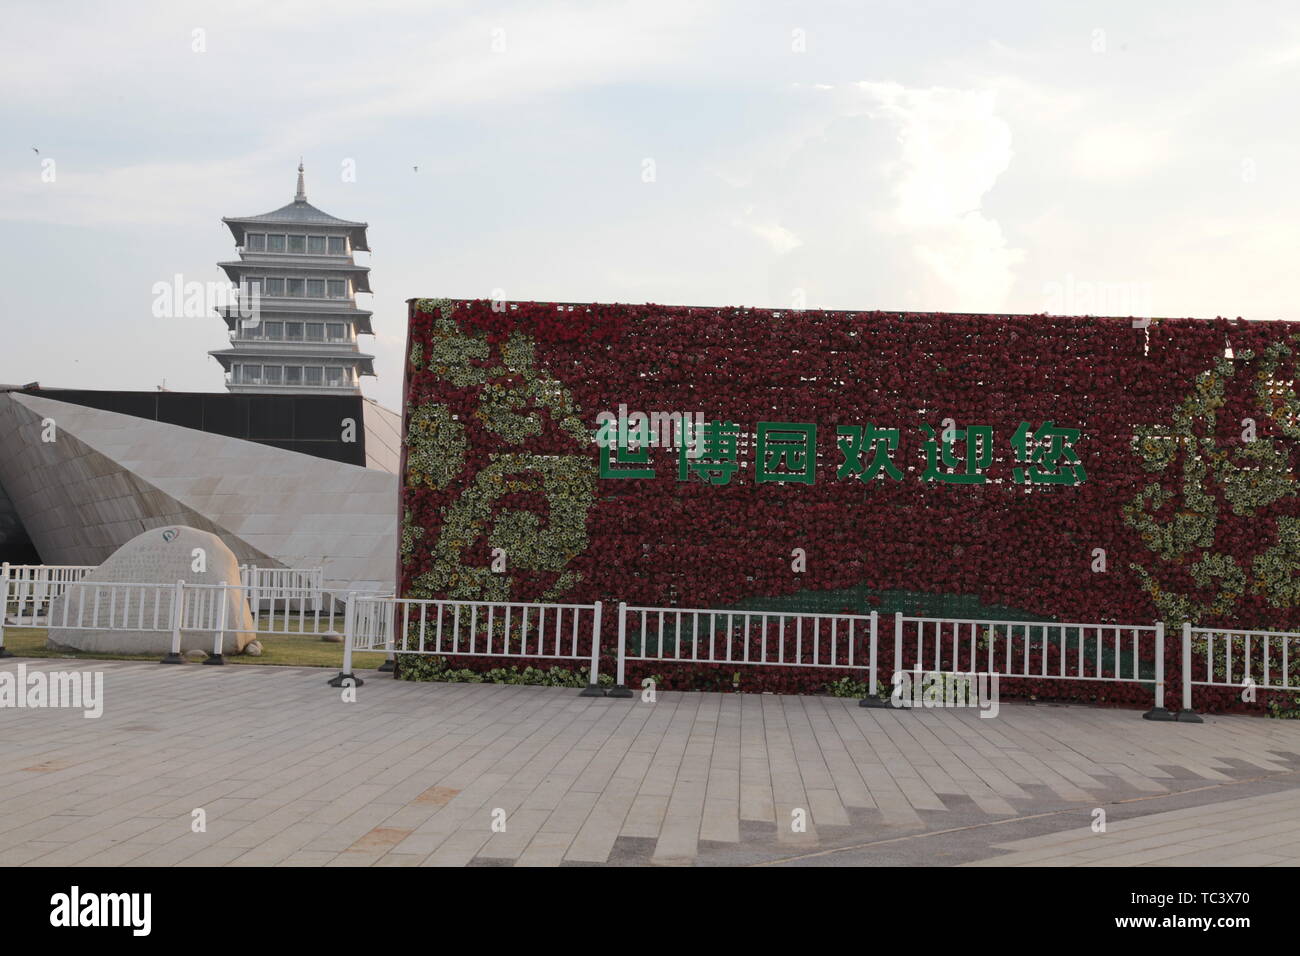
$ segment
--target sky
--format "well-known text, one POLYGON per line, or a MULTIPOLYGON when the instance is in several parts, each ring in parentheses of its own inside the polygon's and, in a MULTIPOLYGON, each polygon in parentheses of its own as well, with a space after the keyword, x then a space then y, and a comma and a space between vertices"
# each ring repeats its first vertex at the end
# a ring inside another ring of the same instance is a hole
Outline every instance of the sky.
POLYGON ((7 291, 0 314, 0 382, 58 387, 222 391, 222 370, 206 352, 229 344, 217 316, 153 317, 156 282, 225 282, 216 262, 236 256, 222 217, 264 213, 291 201, 302 156, 309 201, 336 217, 369 222, 372 296, 357 296, 374 313, 376 373, 362 391, 398 408, 408 297, 857 309, 1300 319, 1300 7, 1293 3, 1125 2, 703 2, 696 0, 533 2, 66 2, 6 0, 0 166, 0 254, 7 291))

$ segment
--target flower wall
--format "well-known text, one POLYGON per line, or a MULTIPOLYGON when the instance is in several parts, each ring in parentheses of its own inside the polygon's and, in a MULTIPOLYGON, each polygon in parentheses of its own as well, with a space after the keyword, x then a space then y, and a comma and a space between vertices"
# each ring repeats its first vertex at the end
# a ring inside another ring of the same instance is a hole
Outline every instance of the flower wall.
MULTIPOLYGON (((525 303, 415 299, 410 305, 400 590, 403 596, 584 603, 602 599, 611 622, 616 603, 700 608, 763 607, 769 599, 824 612, 869 613, 877 596, 844 603, 828 594, 910 592, 956 596, 1057 621, 1167 623, 1174 692, 1180 624, 1300 630, 1300 498, 1295 478, 1300 409, 1294 388, 1300 329, 1291 323, 1164 319, 1137 330, 1129 319, 525 303), (622 407, 645 413, 685 413, 736 426, 716 433, 736 448, 730 466, 713 470, 665 447, 602 453, 595 440, 599 414, 622 407), (769 452, 786 471, 765 467, 769 452)), ((1024 681, 1004 683, 1003 692, 1149 703, 1150 691, 1134 686, 1024 681)), ((675 686, 735 686, 735 667, 643 667, 675 686)), ((829 675, 754 673, 748 668, 743 689, 816 689, 829 675)), ((1232 691, 1197 691, 1198 707, 1241 707, 1232 691)))

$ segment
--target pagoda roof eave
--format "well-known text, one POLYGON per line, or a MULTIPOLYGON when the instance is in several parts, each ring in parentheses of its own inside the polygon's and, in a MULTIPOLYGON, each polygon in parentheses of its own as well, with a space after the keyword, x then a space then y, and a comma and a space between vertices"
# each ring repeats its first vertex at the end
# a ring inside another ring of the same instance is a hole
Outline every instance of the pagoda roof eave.
POLYGON ((317 227, 325 229, 341 229, 347 232, 355 250, 370 252, 366 235, 369 223, 338 219, 307 203, 296 201, 269 213, 240 217, 222 217, 222 221, 231 231, 237 245, 244 246, 244 235, 249 227, 259 228, 268 227, 306 228, 317 227))

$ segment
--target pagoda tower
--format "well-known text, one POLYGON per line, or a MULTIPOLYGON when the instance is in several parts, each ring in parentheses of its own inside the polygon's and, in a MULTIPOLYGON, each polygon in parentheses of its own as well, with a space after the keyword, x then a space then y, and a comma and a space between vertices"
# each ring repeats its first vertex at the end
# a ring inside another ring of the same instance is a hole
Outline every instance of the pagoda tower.
POLYGON ((210 352, 226 372, 226 386, 230 392, 292 394, 360 394, 359 376, 373 376, 373 356, 359 351, 358 335, 373 335, 370 311, 357 308, 355 294, 370 293, 369 269, 354 262, 354 251, 370 252, 366 237, 367 223, 338 219, 307 203, 303 166, 300 162, 294 201, 272 212, 246 217, 223 217, 238 247, 239 260, 218 262, 236 288, 238 302, 218 309, 230 332, 230 348, 210 352))

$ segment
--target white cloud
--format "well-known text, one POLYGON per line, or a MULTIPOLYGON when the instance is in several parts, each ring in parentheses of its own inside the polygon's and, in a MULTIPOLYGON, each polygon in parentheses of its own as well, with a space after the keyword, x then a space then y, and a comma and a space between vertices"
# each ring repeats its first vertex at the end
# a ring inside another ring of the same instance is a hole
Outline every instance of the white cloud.
POLYGON ((917 89, 894 83, 862 82, 848 88, 828 106, 825 119, 780 168, 753 181, 751 200, 758 209, 747 222, 783 260, 774 268, 773 299, 784 302, 788 287, 807 288, 811 304, 829 307, 924 308, 1001 309, 1015 282, 1015 268, 1024 255, 1009 245, 998 222, 982 210, 985 198, 1012 163, 1011 128, 997 113, 997 95, 991 90, 917 89))
POLYGON ((776 223, 748 223, 738 222, 737 224, 749 229, 753 234, 766 241, 777 254, 784 254, 797 248, 803 244, 803 240, 789 230, 776 223))
POLYGON ((1168 134, 1161 130, 1154 130, 1132 123, 1114 123, 1087 129, 1075 140, 1072 152, 1071 165, 1073 173, 1081 179, 1109 181, 1128 180, 1149 175, 1166 164, 1172 154, 1168 134))

